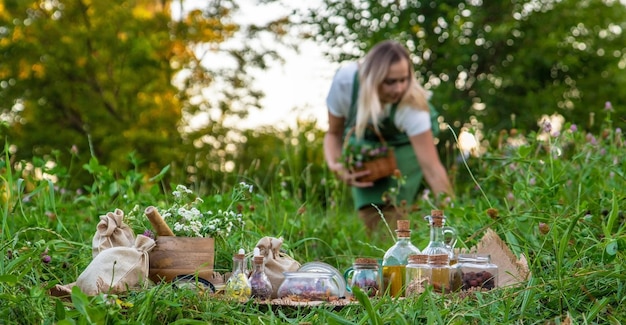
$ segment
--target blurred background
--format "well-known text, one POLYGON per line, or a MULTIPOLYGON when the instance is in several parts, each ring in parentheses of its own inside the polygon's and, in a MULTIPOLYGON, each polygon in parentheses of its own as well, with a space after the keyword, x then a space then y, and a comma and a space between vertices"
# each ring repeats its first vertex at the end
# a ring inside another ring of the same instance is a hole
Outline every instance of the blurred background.
MULTIPOLYGON (((316 183, 326 180, 321 144, 327 118, 324 100, 335 70, 345 61, 360 58, 372 46, 385 38, 403 42, 411 52, 417 77, 433 94, 432 102, 439 110, 440 134, 436 143, 446 167, 454 169, 460 154, 476 158, 493 146, 488 135, 536 132, 545 118, 564 127, 575 125, 579 130, 597 131, 602 114, 610 106, 617 124, 624 121, 626 50, 626 7, 623 1, 532 0, 508 1, 423 1, 323 0, 307 1, 267 0, 158 1, 152 0, 93 2, 3 0, 0 7, 0 128, 7 156, 13 164, 28 164, 33 172, 45 176, 46 170, 68 166, 67 179, 54 179, 62 188, 77 189, 94 180, 85 164, 93 161, 117 171, 135 169, 149 175, 162 174, 167 183, 195 183, 208 189, 233 182, 233 175, 248 177, 263 187, 275 171, 298 178, 305 169, 316 183)), ((473 185, 454 173, 456 188, 473 185)))

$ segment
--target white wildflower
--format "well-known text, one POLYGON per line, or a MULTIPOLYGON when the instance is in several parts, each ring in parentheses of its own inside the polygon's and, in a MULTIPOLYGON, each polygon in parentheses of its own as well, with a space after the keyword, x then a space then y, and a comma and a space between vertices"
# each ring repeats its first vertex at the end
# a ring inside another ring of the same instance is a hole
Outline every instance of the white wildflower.
MULTIPOLYGON (((167 209, 162 211, 161 215, 166 218, 172 229, 177 235, 183 236, 206 237, 228 236, 234 231, 243 227, 244 222, 242 214, 229 209, 220 209, 220 205, 227 196, 216 197, 216 202, 212 200, 208 202, 215 202, 214 210, 202 209, 201 205, 206 202, 196 195, 189 189, 182 185, 177 185, 173 194, 175 202, 167 209)), ((230 195, 231 200, 229 207, 235 206, 235 203, 246 199, 246 192, 252 193, 253 186, 244 182, 241 182, 234 187, 230 195)))
POLYGON ((184 226, 178 222, 177 221, 174 225, 174 231, 180 231, 182 230, 184 226))
POLYGON ((246 182, 241 182, 240 185, 243 191, 248 190, 250 194, 251 193, 253 192, 253 185, 245 183, 246 182))

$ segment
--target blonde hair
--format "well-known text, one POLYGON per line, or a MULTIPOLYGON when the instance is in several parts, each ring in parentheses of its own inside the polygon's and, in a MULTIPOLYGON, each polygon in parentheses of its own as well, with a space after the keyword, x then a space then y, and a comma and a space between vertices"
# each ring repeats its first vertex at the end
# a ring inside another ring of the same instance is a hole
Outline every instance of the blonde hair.
POLYGON ((365 57, 363 61, 359 66, 359 74, 360 90, 357 103, 357 112, 355 130, 356 137, 361 139, 370 120, 376 131, 380 131, 378 127, 380 114, 383 109, 378 92, 378 88, 384 80, 389 70, 390 66, 402 60, 406 60, 409 64, 409 84, 407 89, 400 101, 398 107, 402 107, 406 106, 416 109, 424 110, 428 111, 427 92, 416 80, 412 67, 412 62, 406 48, 399 43, 394 41, 383 41, 372 48, 365 57))

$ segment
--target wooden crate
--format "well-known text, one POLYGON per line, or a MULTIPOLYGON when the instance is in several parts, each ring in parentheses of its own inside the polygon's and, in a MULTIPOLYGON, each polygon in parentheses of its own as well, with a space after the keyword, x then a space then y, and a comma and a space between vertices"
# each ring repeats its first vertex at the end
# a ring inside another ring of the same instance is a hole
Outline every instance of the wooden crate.
POLYGON ((188 237, 159 236, 156 241, 156 245, 153 250, 149 253, 149 278, 156 283, 163 281, 171 282, 176 276, 189 275, 195 275, 206 280, 211 280, 213 276, 214 260, 215 255, 214 242, 214 238, 188 237))

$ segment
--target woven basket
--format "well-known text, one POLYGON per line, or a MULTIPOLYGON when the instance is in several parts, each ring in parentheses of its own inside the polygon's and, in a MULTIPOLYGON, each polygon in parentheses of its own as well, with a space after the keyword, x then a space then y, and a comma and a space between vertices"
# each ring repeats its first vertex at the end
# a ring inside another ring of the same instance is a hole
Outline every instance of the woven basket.
MULTIPOLYGON (((389 147, 387 152, 387 156, 364 162, 362 166, 358 168, 354 167, 350 168, 350 172, 357 172, 367 170, 371 171, 369 174, 358 178, 357 181, 364 182, 373 182, 386 177, 392 176, 397 168, 397 164, 395 154, 393 148, 389 147)), ((344 151, 347 147, 349 138, 354 131, 354 126, 347 133, 344 140, 344 151)), ((380 140, 381 144, 386 145, 386 142, 382 135, 371 126, 367 126, 374 131, 380 140)))

